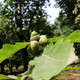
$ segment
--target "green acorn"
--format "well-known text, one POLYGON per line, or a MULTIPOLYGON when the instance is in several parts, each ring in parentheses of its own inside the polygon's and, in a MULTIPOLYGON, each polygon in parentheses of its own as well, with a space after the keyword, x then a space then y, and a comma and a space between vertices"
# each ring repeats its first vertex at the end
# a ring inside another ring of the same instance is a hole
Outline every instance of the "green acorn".
POLYGON ((30 41, 35 41, 36 40, 37 41, 41 38, 39 37, 41 36, 37 35, 32 37, 31 36, 30 41))
POLYGON ((48 41, 47 36, 45 35, 41 35, 40 38, 39 42, 40 46, 45 47, 47 45, 48 41))
POLYGON ((32 41, 30 45, 32 50, 35 51, 37 51, 39 47, 39 42, 37 41, 32 41))
POLYGON ((40 38, 40 37, 36 31, 33 31, 31 34, 30 41, 33 41, 37 40, 37 42, 40 38))
POLYGON ((38 35, 39 34, 35 31, 34 30, 31 34, 31 37, 38 35))

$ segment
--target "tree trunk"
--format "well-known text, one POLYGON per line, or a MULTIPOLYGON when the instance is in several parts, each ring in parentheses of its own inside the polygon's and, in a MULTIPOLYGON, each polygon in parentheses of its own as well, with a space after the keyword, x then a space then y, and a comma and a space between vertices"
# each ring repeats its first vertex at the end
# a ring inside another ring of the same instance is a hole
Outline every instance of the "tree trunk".
POLYGON ((9 63, 9 68, 11 74, 12 72, 13 62, 10 58, 9 63))
MULTIPOLYGON (((1 73, 4 74, 4 70, 5 62, 4 60, 0 65, 1 65, 1 73)), ((4 42, 2 41, 0 44, 0 49, 1 49, 4 42)))
POLYGON ((5 63, 4 60, 1 64, 1 73, 4 74, 4 67, 5 63))
MULTIPOLYGON (((21 0, 20 5, 21 6, 18 6, 17 2, 15 5, 15 9, 19 7, 20 7, 19 11, 20 9, 20 11, 19 13, 16 9, 15 14, 15 18, 17 27, 21 29, 19 30, 21 31, 17 32, 17 34, 21 43, 22 42, 24 41, 24 35, 22 30, 23 26, 22 17, 23 19, 23 15, 22 11, 23 13, 22 9, 23 5, 22 7, 22 0, 21 0), (19 15, 20 18, 18 18, 19 15)), ((27 55, 27 49, 25 47, 22 51, 23 57, 22 55, 23 59, 23 62, 24 70, 27 70, 28 66, 27 68, 28 64, 27 55)))
POLYGON ((25 72, 28 68, 28 64, 27 53, 27 49, 25 47, 23 50, 23 62, 24 70, 25 72))

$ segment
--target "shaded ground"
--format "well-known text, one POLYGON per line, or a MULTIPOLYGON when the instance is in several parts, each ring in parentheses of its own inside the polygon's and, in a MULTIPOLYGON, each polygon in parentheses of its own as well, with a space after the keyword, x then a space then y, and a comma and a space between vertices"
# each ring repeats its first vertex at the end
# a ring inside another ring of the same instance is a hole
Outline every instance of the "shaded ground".
POLYGON ((65 71, 65 73, 64 73, 57 79, 55 80, 80 80, 80 70, 68 70, 70 71, 65 71))
MULTIPOLYGON (((56 79, 50 79, 53 80, 80 80, 80 70, 68 70, 70 71, 66 71, 62 72, 60 76, 56 79)), ((27 80, 34 80, 32 79, 24 79, 27 80)))
MULTIPOLYGON (((17 70, 13 69, 12 72, 12 74, 8 68, 5 68, 4 74, 7 75, 11 74, 16 75, 16 74, 23 73, 24 72, 23 68, 17 70)), ((0 69, 0 73, 1 75, 1 71, 0 69)))

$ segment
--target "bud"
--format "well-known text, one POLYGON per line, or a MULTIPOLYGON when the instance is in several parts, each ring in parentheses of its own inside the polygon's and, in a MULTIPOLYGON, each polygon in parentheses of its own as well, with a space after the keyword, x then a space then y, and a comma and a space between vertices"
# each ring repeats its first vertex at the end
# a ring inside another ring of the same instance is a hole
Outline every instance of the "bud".
POLYGON ((47 37, 46 35, 41 35, 40 37, 39 44, 43 47, 45 47, 46 46, 48 42, 47 37))
POLYGON ((32 41, 30 45, 32 50, 34 51, 38 50, 39 46, 39 42, 37 41, 32 41))

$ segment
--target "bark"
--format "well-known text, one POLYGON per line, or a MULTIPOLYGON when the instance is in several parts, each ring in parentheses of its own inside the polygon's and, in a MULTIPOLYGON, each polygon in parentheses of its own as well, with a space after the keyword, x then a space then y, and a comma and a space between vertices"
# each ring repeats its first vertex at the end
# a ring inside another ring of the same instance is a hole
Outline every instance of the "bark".
MULTIPOLYGON (((4 60, 0 65, 1 65, 1 73, 4 74, 4 70, 5 62, 4 60)), ((2 47, 3 43, 3 41, 1 45, 0 43, 0 50, 2 47)))
POLYGON ((1 64, 1 73, 4 74, 4 68, 5 64, 4 60, 1 64))
POLYGON ((10 60, 10 72, 12 73, 13 62, 14 61, 10 60))
POLYGON ((28 68, 28 64, 27 53, 27 49, 25 47, 23 50, 23 59, 24 63, 23 61, 24 70, 26 71, 28 68))
MULTIPOLYGON (((24 35, 22 30, 23 26, 22 17, 23 19, 22 6, 22 2, 21 0, 20 4, 19 8, 20 6, 20 11, 21 12, 15 11, 15 18, 17 27, 21 29, 19 30, 21 31, 17 32, 18 37, 21 43, 22 42, 24 41, 24 35), (18 18, 19 15, 20 18, 18 18)), ((25 47, 22 51, 23 57, 23 62, 24 70, 27 70, 28 66, 27 68, 28 63, 27 56, 27 49, 25 47)), ((15 10, 18 6, 18 5, 16 2, 15 6, 15 10)))

